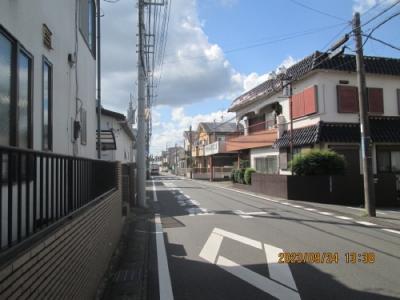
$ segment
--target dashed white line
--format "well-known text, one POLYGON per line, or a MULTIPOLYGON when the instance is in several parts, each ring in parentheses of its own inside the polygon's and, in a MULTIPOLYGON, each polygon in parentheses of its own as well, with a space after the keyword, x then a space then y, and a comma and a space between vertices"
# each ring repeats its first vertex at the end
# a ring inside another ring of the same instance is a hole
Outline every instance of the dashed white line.
POLYGON ((242 218, 253 218, 253 217, 248 215, 242 211, 240 210, 234 210, 233 213, 234 213, 242 218))
POLYGON ((334 217, 340 219, 345 220, 353 220, 353 218, 345 216, 336 216, 334 217))
POLYGON ((379 226, 375 224, 370 222, 364 221, 354 221, 358 224, 360 224, 366 226, 379 226))
POLYGON ((316 209, 312 208, 305 208, 305 210, 313 212, 318 211, 316 209))
POLYGON ((383 228, 381 230, 392 233, 399 234, 400 234, 400 231, 391 229, 383 228))
POLYGON ((328 216, 333 216, 333 213, 327 212, 322 211, 321 213, 321 211, 317 211, 317 213, 328 216))
POLYGON ((158 202, 158 198, 157 197, 155 184, 154 180, 152 180, 152 184, 153 196, 153 200, 154 202, 158 202))

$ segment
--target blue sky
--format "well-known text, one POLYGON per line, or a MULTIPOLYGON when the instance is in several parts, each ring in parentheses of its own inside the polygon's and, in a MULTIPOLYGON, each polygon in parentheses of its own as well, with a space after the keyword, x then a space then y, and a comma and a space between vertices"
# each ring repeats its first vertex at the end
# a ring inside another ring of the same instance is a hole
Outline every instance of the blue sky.
MULTIPOLYGON (((195 129, 199 121, 228 120, 234 115, 225 113, 233 99, 245 91, 266 79, 267 74, 283 63, 288 66, 317 50, 326 50, 332 42, 351 30, 350 20, 355 9, 362 13, 362 24, 398 1, 394 0, 337 0, 333 1, 295 0, 172 0, 171 16, 166 54, 161 84, 157 93, 158 97, 153 113, 153 133, 151 153, 159 153, 167 145, 182 144, 182 132, 192 124, 195 129)), ((105 6, 105 53, 121 53, 118 57, 123 57, 122 52, 134 47, 133 35, 123 25, 124 13, 134 29, 136 11, 127 14, 132 1, 122 0, 118 4, 105 6), (125 42, 116 39, 120 30, 125 42), (114 41, 108 44, 107 34, 114 41), (112 14, 120 16, 116 21, 112 14)), ((106 106, 124 112, 129 98, 129 92, 134 92, 132 76, 136 76, 135 71, 135 61, 120 61, 122 70, 105 73, 106 82, 104 96, 106 106), (127 99, 116 103, 114 92, 118 86, 119 99, 127 99)), ((373 33, 375 37, 400 47, 400 16, 396 16, 373 33)), ((399 51, 370 40, 364 48, 365 55, 400 57, 399 51)), ((367 32, 386 18, 400 11, 400 3, 380 17, 363 27, 363 31, 367 32)), ((347 45, 352 49, 353 45, 352 39, 347 45)))

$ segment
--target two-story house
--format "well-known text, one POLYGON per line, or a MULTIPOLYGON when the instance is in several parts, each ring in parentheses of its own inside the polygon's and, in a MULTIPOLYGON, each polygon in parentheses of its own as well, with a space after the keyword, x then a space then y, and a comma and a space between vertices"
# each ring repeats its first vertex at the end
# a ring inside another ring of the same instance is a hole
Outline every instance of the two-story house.
MULTIPOLYGON (((332 149, 344 155, 347 161, 347 172, 360 174, 360 137, 356 65, 355 56, 346 54, 329 59, 327 53, 315 52, 287 69, 286 74, 278 74, 277 78, 268 80, 234 100, 229 110, 237 114, 237 121, 245 120, 245 135, 232 140, 232 144, 227 146, 231 149, 247 151, 251 160, 251 164, 258 172, 287 174, 290 144, 292 140, 295 154, 310 148, 332 149), (292 81, 292 98, 282 96, 282 82, 284 78, 292 81), (291 139, 290 128, 291 115, 293 123, 293 131, 291 139), (245 142, 250 139, 250 143, 245 142)), ((400 59, 365 56, 366 79, 368 90, 368 101, 373 147, 373 168, 375 174, 389 172, 400 173, 400 59)))
POLYGON ((240 135, 243 131, 243 127, 241 124, 237 124, 233 122, 202 122, 198 124, 197 133, 197 139, 193 141, 192 152, 193 166, 196 173, 204 173, 206 177, 212 179, 214 173, 209 171, 214 168, 232 167, 237 160, 237 151, 228 150, 226 147, 226 141, 231 138, 240 135))

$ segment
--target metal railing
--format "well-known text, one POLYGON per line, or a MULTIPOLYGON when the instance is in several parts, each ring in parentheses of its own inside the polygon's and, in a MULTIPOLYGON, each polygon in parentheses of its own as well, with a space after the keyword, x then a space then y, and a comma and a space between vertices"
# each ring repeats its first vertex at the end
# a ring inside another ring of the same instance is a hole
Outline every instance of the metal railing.
POLYGON ((78 210, 108 191, 117 187, 118 182, 116 166, 116 162, 111 162, 82 158, 17 148, 0 146, 0 180, 1 184, 0 201, 0 249, 9 248, 63 218, 78 210))

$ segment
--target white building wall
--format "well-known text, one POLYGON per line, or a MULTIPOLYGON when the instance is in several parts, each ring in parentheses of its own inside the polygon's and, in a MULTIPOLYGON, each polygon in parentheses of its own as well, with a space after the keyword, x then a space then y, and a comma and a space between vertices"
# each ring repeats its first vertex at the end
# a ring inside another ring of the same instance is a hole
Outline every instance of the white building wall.
POLYGON ((75 20, 75 1, 55 0, 15 1, 5 0, 0 2, 0 24, 16 39, 20 42, 33 57, 33 148, 42 151, 42 57, 44 56, 53 64, 53 152, 95 158, 96 152, 96 61, 85 42, 78 28, 77 35, 78 45, 77 50, 77 64, 71 68, 68 63, 68 53, 75 53, 75 35, 76 31, 75 20), (78 97, 82 102, 78 105, 87 110, 87 144, 82 146, 78 138, 75 154, 73 150, 71 123, 71 119, 76 117, 80 121, 80 115, 76 113, 76 94, 75 73, 77 69, 78 75, 78 82, 79 88, 78 97), (42 24, 46 24, 53 34, 52 39, 53 49, 49 50, 44 47, 42 40, 42 24))
MULTIPOLYGON (((293 95, 305 89, 316 85, 318 90, 318 96, 317 113, 294 120, 293 124, 294 128, 305 127, 316 123, 320 121, 333 122, 349 122, 358 123, 359 119, 358 114, 344 113, 338 113, 336 85, 340 85, 339 81, 344 80, 349 82, 346 86, 357 86, 357 76, 355 72, 345 72, 325 70, 321 70, 311 73, 300 81, 296 81, 293 85, 293 95)), ((397 89, 400 89, 400 77, 385 75, 366 74, 367 87, 376 87, 383 88, 384 106, 384 116, 399 116, 399 109, 397 101, 397 89)), ((237 112, 237 120, 241 119, 246 113, 253 111, 257 114, 264 107, 278 101, 282 106, 282 114, 287 130, 290 119, 289 98, 282 98, 282 93, 280 92, 268 98, 262 96, 258 101, 243 108, 237 112)))
POLYGON ((112 150, 102 151, 102 159, 107 160, 117 160, 123 163, 131 162, 135 162, 135 154, 133 148, 133 143, 132 139, 128 136, 122 127, 120 122, 114 118, 107 116, 102 115, 101 122, 101 130, 113 130, 115 136, 116 142, 116 150, 112 150))
POLYGON ((271 147, 267 147, 263 148, 258 148, 250 149, 250 166, 253 168, 255 168, 256 164, 255 163, 255 159, 258 158, 270 156, 279 156, 279 150, 271 147))

